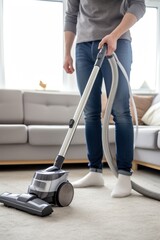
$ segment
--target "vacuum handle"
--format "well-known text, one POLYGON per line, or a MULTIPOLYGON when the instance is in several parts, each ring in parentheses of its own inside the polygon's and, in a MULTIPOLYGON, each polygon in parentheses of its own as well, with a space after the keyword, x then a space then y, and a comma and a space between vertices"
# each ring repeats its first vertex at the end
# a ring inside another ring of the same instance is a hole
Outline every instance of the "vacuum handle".
POLYGON ((100 69, 103 62, 104 58, 106 55, 107 50, 107 46, 105 43, 100 50, 98 54, 96 59, 95 66, 98 66, 100 69))

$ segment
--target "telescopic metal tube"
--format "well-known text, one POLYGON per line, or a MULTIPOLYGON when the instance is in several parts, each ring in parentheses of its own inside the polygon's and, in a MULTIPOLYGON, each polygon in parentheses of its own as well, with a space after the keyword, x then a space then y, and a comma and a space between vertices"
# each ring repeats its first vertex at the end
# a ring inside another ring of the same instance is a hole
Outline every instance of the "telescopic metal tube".
POLYGON ((95 62, 94 67, 92 71, 88 80, 88 82, 82 95, 79 103, 75 113, 72 120, 73 124, 72 125, 68 130, 63 143, 59 152, 58 156, 61 156, 61 159, 66 157, 65 156, 66 154, 72 139, 83 111, 89 96, 95 81, 104 59, 106 55, 107 46, 105 44, 100 50, 98 54, 95 62))

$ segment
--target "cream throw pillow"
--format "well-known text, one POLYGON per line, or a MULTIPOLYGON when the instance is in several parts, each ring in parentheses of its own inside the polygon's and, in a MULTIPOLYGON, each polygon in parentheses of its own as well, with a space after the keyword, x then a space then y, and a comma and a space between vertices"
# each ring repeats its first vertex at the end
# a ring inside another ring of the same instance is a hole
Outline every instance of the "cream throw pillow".
POLYGON ((143 116, 142 119, 143 122, 148 125, 156 126, 160 126, 160 102, 159 102, 155 104, 150 107, 143 116))

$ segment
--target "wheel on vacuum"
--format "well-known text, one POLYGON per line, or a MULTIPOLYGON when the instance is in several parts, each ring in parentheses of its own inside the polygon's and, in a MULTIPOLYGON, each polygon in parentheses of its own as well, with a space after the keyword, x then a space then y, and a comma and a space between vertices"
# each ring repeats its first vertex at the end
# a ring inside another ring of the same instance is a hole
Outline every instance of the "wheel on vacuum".
POLYGON ((63 207, 68 206, 71 202, 73 198, 74 194, 74 189, 72 185, 68 180, 67 182, 63 182, 58 188, 56 195, 56 202, 58 206, 63 207))

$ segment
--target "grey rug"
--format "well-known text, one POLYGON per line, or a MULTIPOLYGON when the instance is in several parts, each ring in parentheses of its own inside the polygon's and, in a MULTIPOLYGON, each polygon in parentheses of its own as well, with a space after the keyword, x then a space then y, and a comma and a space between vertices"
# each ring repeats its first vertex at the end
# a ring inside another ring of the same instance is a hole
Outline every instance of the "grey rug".
MULTIPOLYGON (((116 179, 108 168, 104 168, 104 172, 105 186, 100 188, 93 188, 75 189, 74 198, 70 206, 63 208, 56 207, 51 215, 43 218, 27 214, 27 213, 10 208, 6 208, 3 204, 0 204, 0 239, 5 240, 34 240, 32 239, 43 240, 55 239, 62 240, 145 240, 160 240, 160 202, 145 197, 133 191, 131 196, 123 199, 114 199, 109 196, 115 183, 116 179)), ((35 170, 39 170, 38 165, 33 167, 16 167, 2 168, 0 172, 0 193, 8 191, 14 193, 22 193, 26 192, 35 171, 35 170)), ((159 191, 160 181, 159 177, 160 173, 157 171, 146 169, 141 169, 134 173, 134 180, 156 191, 159 191)), ((78 179, 83 176, 88 172, 87 167, 71 167, 67 165, 63 168, 70 171, 69 176, 69 182, 78 179)))

